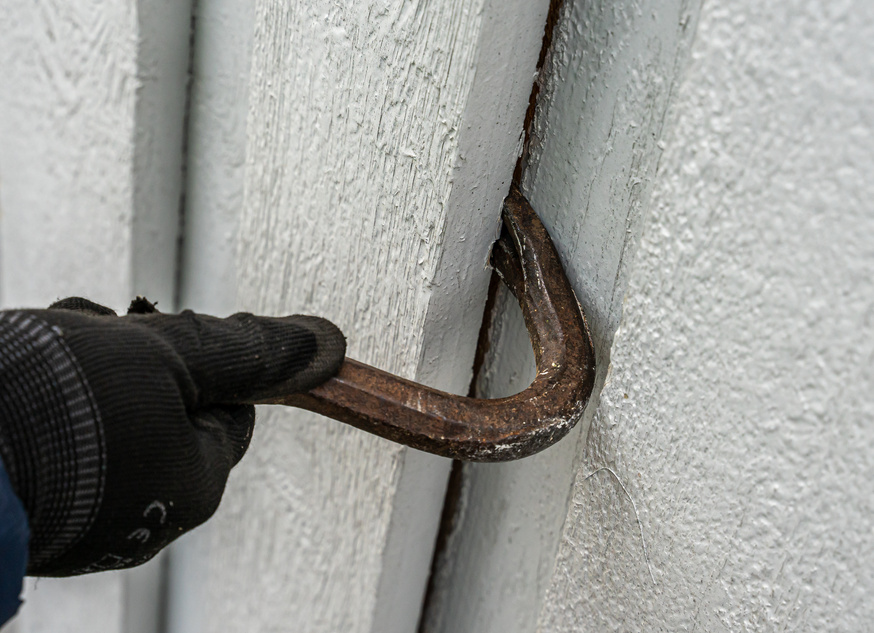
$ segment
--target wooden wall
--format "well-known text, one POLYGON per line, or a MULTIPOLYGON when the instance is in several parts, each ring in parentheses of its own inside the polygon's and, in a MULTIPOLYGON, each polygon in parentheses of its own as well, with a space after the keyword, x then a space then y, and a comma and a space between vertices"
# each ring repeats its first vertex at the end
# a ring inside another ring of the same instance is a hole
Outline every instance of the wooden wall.
MULTIPOLYGON (((682 2, 663 2, 657 11, 641 12, 638 1, 621 2, 565 2, 558 16, 532 133, 531 152, 522 187, 555 240, 576 293, 587 314, 598 361, 596 388, 588 408, 568 439, 532 458, 509 464, 465 464, 459 514, 439 565, 435 592, 425 617, 429 633, 438 631, 519 632, 536 630, 541 605, 549 585, 573 484, 600 392, 608 376, 613 338, 621 320, 624 297, 663 144, 664 126, 672 96, 684 68, 698 7, 682 2)), ((508 292, 497 314, 491 352, 480 377, 479 392, 494 398, 521 390, 534 375, 533 356, 520 311, 508 292)))
MULTIPOLYGON (((525 181, 527 192, 556 238, 581 300, 588 310, 600 361, 600 396, 586 414, 576 447, 569 441, 518 465, 466 467, 457 525, 439 568, 440 589, 428 609, 429 630, 515 632, 865 630, 872 616, 871 474, 874 470, 874 372, 872 173, 874 163, 871 41, 874 12, 864 1, 837 5, 813 2, 644 3, 633 1, 568 3, 535 133, 540 140, 525 181)), ((497 328, 502 342, 483 375, 483 388, 496 393, 520 383, 521 329, 511 310, 500 316, 497 328)))
MULTIPOLYGON (((213 78, 196 85, 192 152, 206 157, 205 146, 219 146, 214 112, 237 123, 247 111, 244 134, 228 122, 234 139, 210 156, 221 162, 243 154, 245 164, 231 176, 243 201, 224 226, 207 210, 194 211, 236 238, 234 306, 265 313, 310 312, 333 318, 348 335, 350 356, 456 392, 466 392, 489 276, 486 263, 519 145, 519 133, 539 49, 547 3, 444 0, 429 3, 377 2, 342 5, 332 2, 259 2, 247 17, 252 34, 249 76, 223 70, 234 59, 194 52, 200 76, 213 78), (235 109, 227 100, 227 91, 243 95, 235 109), (228 89, 228 77, 242 82, 228 89)), ((175 586, 202 588, 171 607, 171 630, 203 630, 412 631, 418 623, 450 462, 399 447, 316 416, 294 411, 264 410, 249 456, 233 476, 221 514, 198 542, 193 538, 171 578, 175 586)), ((230 32, 244 30, 244 17, 233 23, 210 11, 213 42, 231 41, 230 32)), ((216 257, 207 241, 186 253, 190 267, 211 268, 216 257)), ((185 291, 210 299, 197 286, 213 282, 206 275, 184 282, 185 291)))
MULTIPOLYGON (((243 309, 265 313, 312 312, 333 318, 348 335, 353 356, 450 390, 466 391, 489 273, 486 262, 519 145, 519 126, 530 90, 547 2, 439 0, 424 3, 374 2, 343 7, 333 2, 200 2, 189 52, 190 6, 184 3, 85 2, 71 7, 40 5, 2 8, 3 68, 15 89, 2 93, 2 295, 5 305, 43 305, 64 294, 84 294, 122 310, 133 293, 217 313, 243 309), (194 70, 188 106, 188 69, 194 70)), ((173 549, 165 575, 157 565, 145 574, 112 574, 81 581, 38 582, 17 625, 19 632, 93 629, 97 605, 106 631, 166 626, 171 630, 268 630, 289 625, 308 630, 411 630, 419 616, 449 464, 307 415, 264 410, 248 462, 236 472, 215 523, 173 549), (167 582, 167 604, 157 598, 163 575, 167 582)))
MULTIPOLYGON (((135 294, 142 294, 172 310, 174 301, 183 176, 183 145, 191 6, 179 0, 143 3, 115 0, 109 2, 37 3, 1 3, 0 12, 0 73, 5 78, 0 95, 0 295, 3 307, 43 307, 63 296, 83 295, 123 312, 135 294)), ((163 564, 160 559, 136 571, 106 574, 78 580, 41 580, 27 583, 27 606, 14 624, 17 633, 72 631, 155 633, 160 625, 163 564)))
MULTIPOLYGON (((863 2, 724 3, 565 0, 546 64, 523 187, 555 239, 592 329, 599 361, 597 392, 574 434, 554 448, 518 464, 463 467, 455 526, 437 560, 421 630, 517 633, 619 630, 863 630, 871 619, 871 529, 874 260, 871 200, 874 12, 863 2)), ((0 4, 0 300, 4 307, 42 304, 80 293, 122 310, 134 293, 207 312, 318 313, 335 320, 349 336, 351 356, 445 389, 466 393, 489 275, 486 262, 515 160, 549 2, 545 0, 212 1, 198 3, 193 29, 188 2, 78 1, 0 4)), ((306 413, 264 408, 248 458, 234 471, 217 518, 180 541, 165 558, 138 571, 28 584, 27 605, 8 631, 137 633, 221 631, 411 632, 419 622, 450 464, 306 413)), ((476 387, 485 395, 509 393, 531 377, 531 354, 516 308, 501 294, 492 349, 476 387)))

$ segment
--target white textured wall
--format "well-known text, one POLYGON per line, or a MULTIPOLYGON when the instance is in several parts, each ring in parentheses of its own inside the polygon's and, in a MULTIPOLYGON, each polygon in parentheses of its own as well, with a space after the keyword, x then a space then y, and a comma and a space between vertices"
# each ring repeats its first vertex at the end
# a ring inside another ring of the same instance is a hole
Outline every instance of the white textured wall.
MULTIPOLYGON (((624 290, 661 150, 659 145, 668 106, 685 60, 699 4, 679 1, 661 2, 658 11, 645 10, 638 0, 608 0, 589 2, 566 0, 557 24, 533 130, 531 151, 523 184, 526 194, 553 236, 572 284, 588 316, 599 365, 593 404, 605 377, 613 334, 621 318, 624 290)), ((426 620, 428 633, 466 631, 510 633, 533 631, 549 583, 579 455, 576 445, 587 429, 595 407, 590 404, 575 430, 561 443, 529 459, 507 464, 466 464, 457 522, 439 564, 426 620)), ((492 335, 492 349, 480 376, 479 392, 492 398, 517 392, 530 382, 535 372, 530 342, 519 309, 504 295, 492 335)))
POLYGON ((587 439, 539 629, 544 632, 615 631, 867 631, 874 617, 874 308, 874 55, 874 5, 866 1, 840 2, 730 0, 704 4, 685 82, 677 93, 642 244, 630 280, 622 323, 612 348, 612 368, 587 439))
POLYGON ((4 78, 0 98, 0 203, 2 207, 2 292, 5 306, 41 306, 69 294, 83 294, 120 309, 129 299, 133 180, 132 166, 136 88, 137 13, 133 2, 85 2, 52 6, 6 2, 0 4, 0 56, 4 78))
MULTIPOLYGON (((612 367, 578 454, 570 441, 518 467, 496 467, 468 480, 491 506, 476 503, 453 572, 462 580, 441 604, 444 630, 569 631, 867 630, 874 614, 870 594, 874 588, 874 213, 870 210, 874 177, 874 8, 863 2, 705 3, 684 82, 677 84, 699 4, 577 1, 566 30, 526 187, 557 239, 581 298, 590 310, 602 361, 609 353, 612 367), (633 268, 627 265, 643 217, 643 240, 633 268), (660 143, 664 119, 672 132, 660 143)), ((192 225, 208 221, 207 207, 239 199, 245 182, 243 223, 226 207, 224 224, 210 226, 223 250, 208 256, 211 238, 190 247, 188 265, 240 280, 213 287, 192 280, 191 301, 271 311, 308 309, 337 318, 364 359, 445 385, 464 384, 466 342, 475 334, 480 265, 515 144, 513 118, 528 92, 518 50, 535 51, 540 39, 499 38, 514 15, 494 2, 444 1, 437 16, 414 4, 373 3, 372 10, 314 3, 289 8, 263 1, 250 13, 208 13, 218 23, 254 26, 253 87, 244 89, 248 131, 227 96, 249 81, 216 73, 217 94, 196 102, 203 126, 226 123, 201 139, 192 225), (244 238, 236 265, 226 261, 232 231, 244 238), (510 100, 499 99, 508 67, 518 74, 510 100), (498 133, 482 131, 491 115, 502 124, 498 133), (218 168, 235 180, 219 191, 218 168)), ((0 7, 0 58, 6 87, 0 94, 0 267, 4 303, 37 304, 77 291, 121 308, 143 278, 137 265, 172 232, 172 213, 148 220, 149 188, 138 188, 135 172, 174 165, 150 144, 176 143, 165 127, 144 133, 148 121, 177 120, 155 105, 150 60, 168 65, 184 47, 141 55, 145 21, 128 2, 0 7)), ((425 568, 408 535, 428 536, 441 485, 421 476, 442 471, 422 458, 322 420, 267 416, 203 552, 191 553, 206 584, 190 594, 194 625, 209 630, 388 630, 414 619, 425 568), (416 499, 429 486, 433 500, 416 499)), ((133 612, 115 575, 104 575, 67 592, 43 585, 47 606, 18 621, 19 631, 120 629, 133 612)), ((493 384, 517 380, 513 350, 494 362, 493 384)), ((154 191, 154 208, 165 214, 173 187, 154 191)), ((223 68, 244 75, 249 59, 233 56, 223 68)))
MULTIPOLYGON (((508 190, 548 3, 543 0, 385 0, 342 4, 326 0, 290 2, 239 0, 208 8, 197 25, 189 187, 191 221, 207 228, 216 241, 198 235, 187 243, 183 298, 221 311, 230 307, 268 313, 310 312, 331 318, 347 333, 352 357, 449 389, 466 392, 490 272, 485 265, 499 226, 500 202, 508 190), (226 261, 229 242, 238 246, 235 261, 226 261), (245 78, 240 58, 252 59, 245 78), (224 44, 222 55, 206 52, 224 44)), ((248 457, 235 469, 219 514, 199 537, 193 534, 174 566, 170 618, 172 631, 413 632, 418 621, 450 461, 413 451, 307 412, 263 408, 248 457)))
MULTIPOLYGON (((171 0, 152 2, 83 0, 75 2, 0 2, 0 207, 0 291, 3 307, 43 307, 59 298, 76 294, 89 297, 123 312, 134 295, 141 294, 172 308, 176 270, 176 251, 182 174, 182 135, 188 55, 190 3, 171 0)), ((132 572, 100 574, 89 578, 29 581, 24 606, 13 625, 19 633, 98 632, 155 633, 161 616, 161 561, 157 560, 132 572)))
MULTIPOLYGON (((182 244, 179 297, 180 307, 225 317, 235 311, 237 288, 235 253, 238 241, 245 172, 246 123, 248 108, 249 76, 254 28, 252 2, 237 0, 211 0, 197 3, 193 46, 188 135, 186 198, 184 213, 184 239, 182 244)), ((171 545, 166 589, 167 605, 165 633, 197 633, 204 630, 204 601, 213 523, 209 522, 171 545)))
POLYGON ((235 255, 239 234, 239 220, 243 203, 250 66, 254 33, 254 7, 252 2, 236 0, 211 0, 197 3, 196 11, 189 112, 186 196, 180 278, 180 305, 190 309, 224 316, 233 312, 237 290, 235 255))

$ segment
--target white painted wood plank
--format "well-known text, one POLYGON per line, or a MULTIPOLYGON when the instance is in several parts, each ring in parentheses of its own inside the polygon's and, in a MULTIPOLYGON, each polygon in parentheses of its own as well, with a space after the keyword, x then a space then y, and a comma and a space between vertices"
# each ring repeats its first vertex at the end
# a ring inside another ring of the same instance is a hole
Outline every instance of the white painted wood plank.
POLYGON ((135 125, 133 141, 133 214, 131 227, 133 243, 130 259, 130 283, 136 293, 158 301, 169 311, 173 310, 177 292, 178 246, 183 189, 184 158, 183 151, 188 94, 189 58, 192 22, 192 0, 137 0, 137 85, 135 103, 135 125))
MULTIPOLYGON (((686 27, 695 11, 682 2, 663 3, 656 11, 640 11, 637 2, 566 2, 557 30, 538 107, 524 191, 553 236, 573 286, 587 314, 599 363, 594 404, 606 377, 611 344, 621 313, 626 281, 658 159, 664 118, 691 33, 686 27)), ((580 451, 579 440, 584 438, 595 407, 590 405, 570 436, 545 452, 517 463, 501 465, 465 465, 460 514, 436 574, 435 589, 426 619, 427 632, 533 632, 550 579, 580 451)), ((533 357, 521 313, 507 293, 495 327, 491 354, 484 367, 479 392, 492 397, 518 392, 534 377, 533 357)))
MULTIPOLYGON (((487 248, 497 232, 500 202, 508 187, 540 40, 546 3, 437 0, 428 3, 380 2, 341 7, 329 2, 255 4, 243 212, 238 228, 237 307, 265 313, 312 312, 334 319, 350 338, 350 356, 457 391, 466 390, 488 277, 487 248)), ((208 530, 198 579, 191 603, 174 608, 202 630, 413 631, 417 623, 449 462, 404 449, 308 413, 264 409, 249 454, 233 474, 220 512, 208 530)), ((204 272, 211 256, 204 247, 195 254, 204 272)))
MULTIPOLYGON (((239 226, 243 202, 250 63, 254 33, 254 4, 238 0, 212 0, 198 3, 196 14, 188 134, 187 179, 180 277, 179 306, 204 313, 226 316, 234 312, 236 307, 237 278, 235 252, 238 246, 239 226)), ((171 547, 167 591, 166 633, 206 633, 206 576, 209 572, 210 549, 213 537, 211 521, 182 538, 171 547)))
MULTIPOLYGON (((148 3, 143 12, 131 1, 47 4, 3 4, 0 8, 0 69, 5 81, 0 97, 0 286, 3 307, 44 306, 62 296, 83 295, 122 311, 134 294, 143 294, 172 307, 181 176, 182 129, 190 10, 185 2, 148 3)), ((161 574, 154 564, 141 570, 79 579, 29 581, 25 606, 15 625, 19 633, 94 631, 144 633, 157 630, 161 574)))
POLYGON ((874 616, 874 534, 871 529, 874 464, 874 214, 870 211, 874 190, 874 58, 874 5, 860 1, 836 5, 792 1, 775 4, 735 0, 703 4, 691 64, 679 88, 638 258, 629 279, 625 312, 612 349, 612 370, 586 444, 539 628, 549 633, 615 630, 679 631, 867 631, 874 616))
POLYGON ((2 65, 6 88, 0 92, 3 111, 0 174, 3 218, 2 235, 2 291, 4 306, 43 306, 67 294, 82 294, 117 308, 129 301, 133 176, 130 166, 133 158, 134 110, 136 91, 136 13, 131 3, 84 2, 59 5, 3 3, 0 7, 3 28, 2 65))
POLYGON ((243 202, 250 65, 254 32, 254 3, 237 0, 212 0, 197 5, 192 71, 191 103, 189 114, 186 199, 184 214, 184 232, 180 276, 180 305, 196 311, 226 316, 235 309, 237 281, 235 254, 238 243, 239 223, 243 202))

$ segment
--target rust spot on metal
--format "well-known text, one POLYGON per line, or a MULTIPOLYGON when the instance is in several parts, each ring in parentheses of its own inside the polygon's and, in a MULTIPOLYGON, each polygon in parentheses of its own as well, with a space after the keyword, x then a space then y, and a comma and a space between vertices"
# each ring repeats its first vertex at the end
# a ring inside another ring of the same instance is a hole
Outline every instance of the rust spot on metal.
POLYGON ((268 394, 255 403, 288 405, 311 410, 404 445, 446 457, 468 461, 493 462, 515 460, 541 451, 565 436, 575 424, 593 389, 595 370, 594 354, 586 322, 548 233, 525 198, 514 188, 503 204, 503 232, 492 251, 492 265, 520 303, 535 353, 537 376, 529 387, 514 396, 496 399, 480 399, 454 395, 421 385, 348 358, 335 378, 305 394, 268 394))

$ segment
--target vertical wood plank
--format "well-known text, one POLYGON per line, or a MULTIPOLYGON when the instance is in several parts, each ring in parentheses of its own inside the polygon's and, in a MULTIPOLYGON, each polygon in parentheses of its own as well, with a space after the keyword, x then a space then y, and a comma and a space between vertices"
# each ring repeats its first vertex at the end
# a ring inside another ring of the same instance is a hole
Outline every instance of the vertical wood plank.
POLYGON ((199 3, 196 9, 188 135, 186 202, 180 276, 180 304, 187 308, 212 314, 229 315, 236 305, 237 277, 235 259, 243 198, 249 89, 249 77, 254 29, 254 4, 238 0, 214 0, 199 3))
MULTIPOLYGON (((641 11, 638 2, 565 2, 548 62, 532 135, 532 147, 522 188, 554 238, 572 284, 586 312, 598 359, 598 374, 591 402, 575 430, 564 441, 540 454, 517 463, 498 465, 465 464, 459 514, 436 572, 434 594, 424 622, 429 633, 463 631, 533 633, 551 576, 581 447, 609 367, 611 344, 621 316, 626 281, 659 157, 663 123, 671 95, 680 75, 696 8, 684 2, 669 2, 652 11, 641 11)), ((482 370, 479 392, 491 398, 517 392, 533 378, 533 357, 521 313, 507 294, 502 295, 490 356, 482 370)))
POLYGON ((192 0, 137 0, 137 78, 134 112, 133 161, 129 169, 133 170, 133 185, 132 248, 130 256, 130 284, 135 292, 160 302, 166 311, 173 311, 177 292, 178 264, 178 243, 180 236, 180 214, 183 210, 183 176, 185 168, 184 144, 192 30, 192 0))
MULTIPOLYGON (((0 23, 4 25, 2 70, 11 90, 2 90, 2 143, 0 147, 0 204, 2 208, 2 240, 0 272, 4 307, 43 306, 67 294, 82 294, 116 308, 122 307, 130 292, 127 261, 130 245, 132 174, 128 168, 132 159, 136 65, 136 12, 130 2, 102 8, 98 3, 16 5, 4 3, 0 23)), ((106 574, 79 581, 42 580, 28 583, 27 599, 16 622, 20 633, 93 630, 95 624, 110 633, 122 631, 123 578, 117 574, 106 574)))
MULTIPOLYGON (((205 313, 225 316, 234 312, 237 305, 237 276, 235 260, 243 201, 250 66, 254 33, 254 4, 238 0, 212 0, 198 3, 196 10, 189 118, 186 199, 180 273, 180 306, 205 313)), ((168 575, 166 633, 206 633, 206 577, 209 572, 213 526, 212 521, 183 537, 171 547, 168 575)))
POLYGON ((588 436, 538 628, 547 633, 616 630, 681 631, 867 630, 874 615, 874 536, 871 526, 874 457, 874 215, 870 204, 874 193, 874 60, 870 54, 874 31, 874 6, 862 0, 838 5, 796 1, 773 4, 734 0, 703 4, 685 78, 678 88, 641 245, 628 285, 625 310, 612 350, 612 372, 588 436))
MULTIPOLYGON (((0 288, 3 307, 44 306, 63 296, 84 295, 123 312, 133 295, 141 293, 172 307, 181 185, 182 145, 190 4, 166 1, 156 3, 102 2, 3 4, 0 8, 0 65, 5 83, 0 95, 0 288)), ((134 633, 156 633, 160 622, 160 560, 138 570, 73 579, 29 581, 25 605, 16 623, 18 633, 99 631, 134 633)))
MULTIPOLYGON (((258 2, 255 6, 246 134, 245 192, 242 217, 216 221, 217 226, 237 228, 236 301, 238 308, 271 314, 310 312, 333 318, 350 338, 350 356, 457 391, 466 390, 488 277, 488 246, 497 233, 500 202, 509 184, 542 31, 547 2, 484 2, 480 0, 434 0, 427 2, 382 1, 343 6, 330 2, 258 2)), ((218 517, 205 531, 196 602, 172 609, 200 623, 200 630, 412 631, 416 627, 443 498, 448 462, 399 447, 310 414, 264 408, 249 454, 233 474, 218 517)), ((215 283, 192 278, 185 283, 195 297, 197 283, 215 283)))

